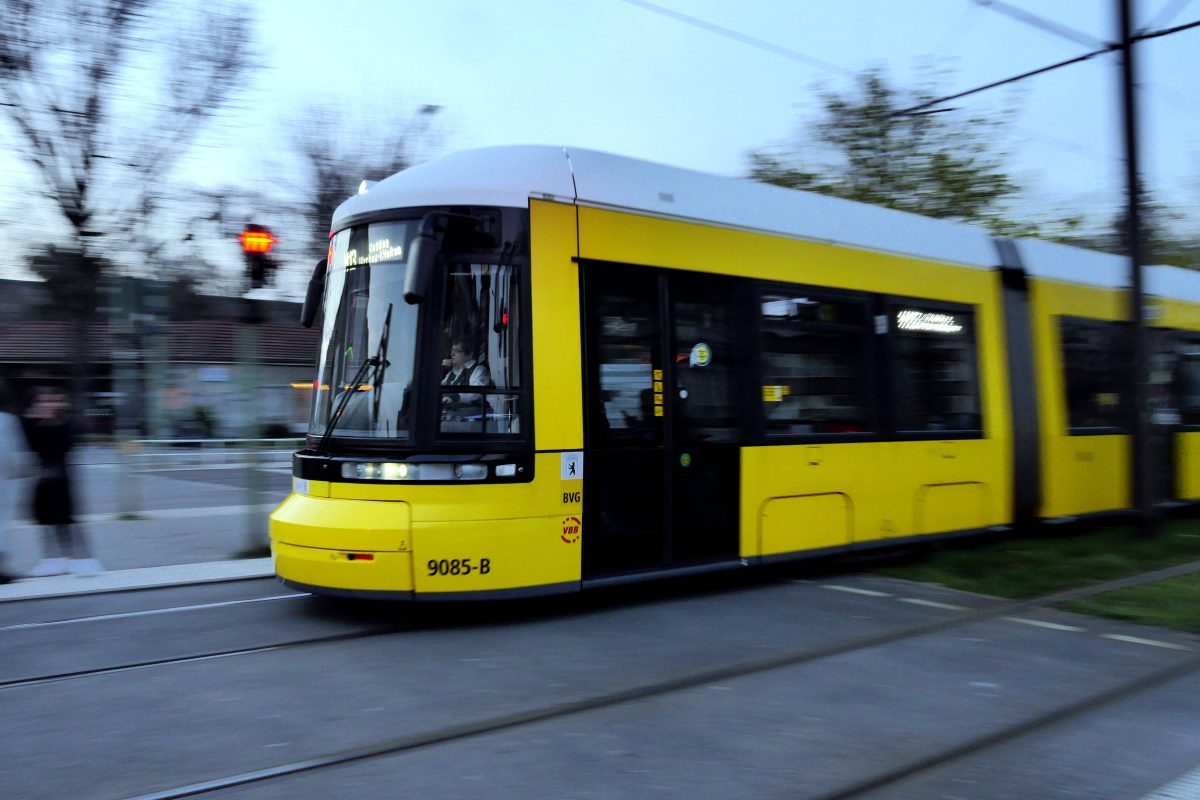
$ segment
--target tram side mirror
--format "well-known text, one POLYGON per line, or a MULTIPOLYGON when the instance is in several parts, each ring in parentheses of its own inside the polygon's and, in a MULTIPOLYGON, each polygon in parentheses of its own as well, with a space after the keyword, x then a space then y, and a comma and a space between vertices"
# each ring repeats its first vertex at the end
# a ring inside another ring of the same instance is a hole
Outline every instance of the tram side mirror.
POLYGON ((327 259, 322 259, 316 266, 309 281, 304 302, 301 310, 300 321, 301 325, 307 328, 312 327, 324 293, 327 259))
POLYGON ((440 246, 436 239, 429 235, 419 235, 413 240, 410 250, 404 288, 404 299, 410 305, 422 303, 427 297, 435 272, 440 246))

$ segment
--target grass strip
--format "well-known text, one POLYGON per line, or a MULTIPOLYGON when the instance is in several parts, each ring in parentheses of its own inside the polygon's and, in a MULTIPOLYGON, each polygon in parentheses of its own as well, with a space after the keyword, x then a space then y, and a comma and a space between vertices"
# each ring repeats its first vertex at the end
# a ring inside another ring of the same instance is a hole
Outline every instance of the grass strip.
MULTIPOLYGON (((1087 530, 1077 533, 962 542, 922 551, 909 560, 876 569, 878 574, 1004 598, 1025 598, 1078 587, 1200 559, 1200 520, 1188 519, 1167 522, 1158 536, 1142 537, 1131 525, 1087 530)), ((1064 605, 1071 611, 1200 633, 1200 577, 1188 576, 1077 601, 1064 605)))

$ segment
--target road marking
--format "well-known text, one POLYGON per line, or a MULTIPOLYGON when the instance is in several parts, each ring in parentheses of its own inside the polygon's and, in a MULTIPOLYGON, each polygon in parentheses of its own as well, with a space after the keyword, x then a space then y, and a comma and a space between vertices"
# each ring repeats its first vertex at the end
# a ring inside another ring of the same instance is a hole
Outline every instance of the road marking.
POLYGON ((1082 632, 1087 630, 1081 627, 1074 626, 1032 619, 1013 617, 1004 617, 1003 619, 1007 621, 1058 631, 1075 632, 1082 632))
POLYGON ((918 598, 900 598, 900 602, 927 607, 949 610, 962 611, 967 610, 965 607, 918 598))
POLYGON ((1195 800, 1200 797, 1200 767, 1144 796, 1141 800, 1195 800))
POLYGON ((208 603, 131 612, 126 612, 33 623, 16 624, 0 627, 0 632, 67 625, 79 623, 131 618, 206 609, 225 607, 243 604, 292 599, 310 596, 306 594, 290 594, 285 595, 208 603))
POLYGON ((874 597, 891 597, 889 593, 848 586, 823 584, 824 588, 832 590, 855 594, 874 597))
POLYGON ((1188 652, 1193 651, 1193 647, 1162 641, 1130 636, 1115 634, 1102 634, 1101 638, 1130 643, 1188 652))

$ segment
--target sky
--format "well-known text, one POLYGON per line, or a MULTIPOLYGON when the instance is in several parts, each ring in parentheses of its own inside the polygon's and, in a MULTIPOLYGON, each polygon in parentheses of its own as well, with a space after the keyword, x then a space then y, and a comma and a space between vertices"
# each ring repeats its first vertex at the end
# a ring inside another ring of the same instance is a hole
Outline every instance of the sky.
MULTIPOLYGON (((296 166, 281 145, 297 109, 315 100, 332 104, 350 125, 400 124, 423 104, 438 104, 435 132, 420 157, 490 145, 536 143, 590 148, 722 175, 745 175, 750 151, 801 142, 819 109, 819 89, 846 90, 864 69, 881 68, 900 86, 920 85, 933 70, 941 73, 937 90, 946 95, 1079 55, 1116 36, 1116 0, 1009 0, 1008 4, 1071 30, 1071 37, 1055 34, 974 0, 653 0, 374 0, 344 0, 337 5, 311 0, 258 0, 259 70, 232 113, 224 115, 171 179, 196 186, 256 183, 287 194, 296 166), (725 36, 668 15, 672 11, 734 33, 725 36)), ((1081 213, 1105 220, 1122 200, 1123 170, 1117 57, 1110 55, 949 104, 965 113, 1016 110, 1006 144, 1014 154, 1008 166, 1026 188, 1021 205, 1036 212, 1081 213)), ((1200 37, 1200 27, 1140 44, 1143 174, 1155 198, 1183 212, 1182 228, 1200 230, 1200 37)), ((1200 20, 1200 1, 1134 0, 1140 24, 1160 29, 1200 20)), ((289 268, 281 293, 295 297, 319 253, 289 268)), ((0 222, 22 213, 0 195, 0 222)))

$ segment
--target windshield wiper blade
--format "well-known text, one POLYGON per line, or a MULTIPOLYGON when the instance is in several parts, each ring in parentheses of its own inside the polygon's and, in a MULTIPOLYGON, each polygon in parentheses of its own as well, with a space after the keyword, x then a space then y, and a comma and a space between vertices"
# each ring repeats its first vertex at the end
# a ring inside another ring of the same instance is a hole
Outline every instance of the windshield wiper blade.
POLYGON ((390 334, 393 307, 393 303, 389 302, 376 354, 377 364, 372 380, 374 388, 374 394, 372 406, 372 425, 378 425, 379 412, 382 396, 382 382, 389 363, 386 358, 390 334))
POLYGON ((349 401, 363 386, 366 370, 371 367, 375 368, 371 381, 372 389, 375 393, 372 403, 372 425, 377 421, 381 394, 380 381, 389 363, 385 358, 389 341, 391 320, 394 304, 389 302, 379 343, 375 355, 367 358, 359 368, 349 389, 340 400, 315 451, 318 455, 323 451, 337 423, 340 419, 349 401))
POLYGON ((360 367, 350 385, 349 391, 345 393, 339 401, 338 405, 330 419, 322 438, 314 451, 319 454, 323 451, 349 401, 360 389, 364 384, 364 379, 367 369, 374 366, 378 366, 381 360, 379 354, 366 359, 360 367))

